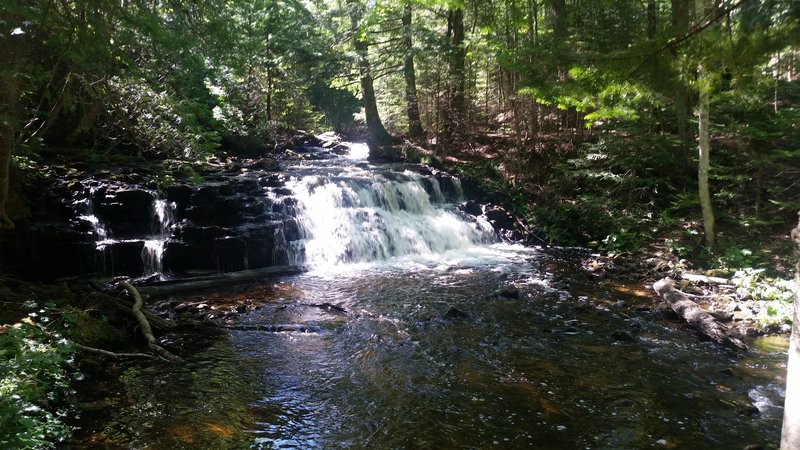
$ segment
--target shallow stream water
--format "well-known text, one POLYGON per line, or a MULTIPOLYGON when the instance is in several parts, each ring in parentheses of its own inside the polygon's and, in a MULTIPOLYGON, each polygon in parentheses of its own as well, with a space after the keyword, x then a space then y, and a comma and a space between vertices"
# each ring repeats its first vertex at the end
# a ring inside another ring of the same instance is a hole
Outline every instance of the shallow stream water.
MULTIPOLYGON (((485 224, 464 219, 466 224, 452 224, 459 215, 448 205, 417 208, 397 206, 413 215, 405 222, 385 217, 393 205, 358 203, 370 196, 353 188, 367 183, 342 182, 339 165, 336 183, 356 193, 345 206, 363 211, 327 211, 331 220, 353 220, 366 228, 350 229, 327 245, 314 239, 338 235, 335 225, 315 235, 313 227, 324 227, 324 215, 306 220, 308 273, 182 298, 189 300, 209 298, 256 302, 260 308, 224 321, 225 332, 196 338, 184 364, 148 363, 125 367, 118 385, 103 394, 108 408, 85 413, 75 447, 173 449, 251 448, 268 449, 354 448, 386 449, 511 448, 571 449, 698 448, 740 449, 750 444, 778 445, 787 348, 781 339, 762 339, 742 358, 699 339, 687 329, 651 311, 653 296, 643 286, 614 284, 583 271, 581 263, 588 253, 578 249, 539 249, 493 242, 485 237, 485 224), (422 236, 434 224, 444 224, 439 232, 469 235, 467 240, 451 239, 443 246, 392 245, 392 239, 375 237, 376 244, 395 250, 370 251, 369 239, 355 239, 366 254, 343 245, 341 240, 363 231, 392 230, 423 242, 441 242, 437 234, 422 236), (500 293, 514 286, 519 294, 500 293)), ((344 198, 318 179, 305 184, 326 187, 299 195, 309 208, 315 191, 340 202, 344 198)), ((415 175, 396 176, 404 184, 415 175)))

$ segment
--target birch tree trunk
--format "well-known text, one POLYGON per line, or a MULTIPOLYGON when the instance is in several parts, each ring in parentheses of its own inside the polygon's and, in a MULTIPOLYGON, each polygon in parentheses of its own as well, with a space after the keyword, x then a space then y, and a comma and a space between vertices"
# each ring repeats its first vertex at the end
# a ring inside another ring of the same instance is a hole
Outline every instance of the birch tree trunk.
POLYGON ((790 450, 800 448, 800 220, 797 227, 792 234, 798 255, 797 271, 795 281, 795 292, 792 330, 788 355, 788 364, 786 380, 785 403, 780 450, 790 450))

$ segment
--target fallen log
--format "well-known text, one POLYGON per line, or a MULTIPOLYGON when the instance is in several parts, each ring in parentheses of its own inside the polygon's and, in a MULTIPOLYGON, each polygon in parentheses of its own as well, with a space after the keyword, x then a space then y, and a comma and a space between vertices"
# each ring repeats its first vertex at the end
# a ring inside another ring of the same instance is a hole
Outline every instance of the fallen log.
POLYGON ((272 276, 293 275, 304 272, 303 267, 292 265, 282 265, 227 273, 223 274, 183 279, 163 281, 137 286, 138 291, 142 294, 152 297, 160 297, 197 290, 237 284, 245 281, 249 281, 272 276))
POLYGON ((140 294, 134 286, 126 281, 121 283, 121 286, 124 287, 129 294, 134 300, 134 304, 132 308, 132 313, 140 325, 140 329, 146 340, 151 351, 152 351, 160 357, 169 361, 180 361, 181 359, 159 345, 157 340, 153 334, 152 330, 148 321, 142 312, 143 300, 140 294))
POLYGON ((717 344, 740 351, 746 351, 747 347, 742 341, 737 338, 732 336, 730 331, 726 326, 719 322, 709 313, 704 310, 684 294, 674 288, 671 278, 664 278, 654 284, 653 288, 675 313, 686 321, 690 327, 717 344))
POLYGON ((708 276, 688 273, 683 273, 685 274, 681 274, 681 278, 688 281, 694 282, 698 282, 713 285, 727 285, 731 284, 731 280, 725 278, 708 276))

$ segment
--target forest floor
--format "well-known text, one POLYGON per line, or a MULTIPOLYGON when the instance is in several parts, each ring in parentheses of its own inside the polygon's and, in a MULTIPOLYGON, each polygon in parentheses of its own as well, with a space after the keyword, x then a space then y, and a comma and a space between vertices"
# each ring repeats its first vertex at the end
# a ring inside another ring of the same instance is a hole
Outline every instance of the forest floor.
POLYGON ((677 287, 744 334, 785 333, 789 330, 796 261, 790 234, 797 221, 800 197, 794 187, 800 177, 800 164, 791 158, 750 164, 747 152, 720 138, 713 142, 723 155, 719 157, 712 178, 717 218, 717 245, 712 249, 705 248, 693 170, 675 162, 676 142, 664 136, 613 134, 577 135, 565 140, 563 133, 541 134, 535 142, 521 143, 501 133, 471 137, 456 150, 433 152, 444 167, 479 185, 491 198, 525 220, 529 228, 554 245, 576 245, 593 249, 593 258, 584 264, 585 269, 601 275, 649 285, 666 276, 680 280, 677 287), (716 283, 682 279, 683 274, 697 274, 719 278, 716 283))

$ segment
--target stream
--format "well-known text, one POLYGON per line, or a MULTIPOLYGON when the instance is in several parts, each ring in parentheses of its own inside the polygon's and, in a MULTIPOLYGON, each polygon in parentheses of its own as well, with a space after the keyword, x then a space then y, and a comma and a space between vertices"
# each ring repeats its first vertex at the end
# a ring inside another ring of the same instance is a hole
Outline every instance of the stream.
POLYGON ((119 381, 94 380, 92 396, 104 407, 85 411, 76 424, 80 427, 70 448, 204 449, 308 449, 312 448, 433 449, 541 448, 546 449, 693 448, 739 449, 751 444, 778 445, 780 433, 787 343, 781 338, 758 338, 744 357, 699 340, 692 332, 652 311, 653 295, 645 286, 614 283, 582 270, 581 262, 590 254, 582 249, 525 247, 498 241, 487 221, 462 213, 456 204, 464 199, 457 182, 444 187, 432 176, 400 166, 373 166, 362 160, 364 146, 355 145, 349 157, 302 162, 289 169, 302 242, 287 250, 290 262, 307 265, 307 273, 169 299, 170 303, 203 302, 211 310, 249 301, 259 308, 219 319, 223 332, 168 338, 166 346, 191 343, 182 364, 148 362, 119 366, 119 381))

